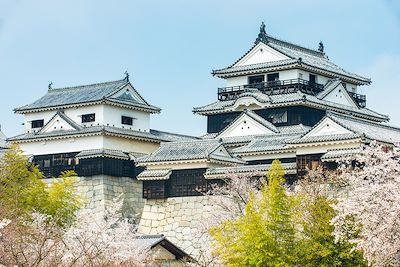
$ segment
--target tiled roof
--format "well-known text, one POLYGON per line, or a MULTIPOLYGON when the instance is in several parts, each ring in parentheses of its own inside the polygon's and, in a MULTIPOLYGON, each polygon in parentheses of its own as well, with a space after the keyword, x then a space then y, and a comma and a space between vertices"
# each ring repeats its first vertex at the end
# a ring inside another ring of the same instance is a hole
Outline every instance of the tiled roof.
POLYGON ((201 138, 187 135, 173 133, 162 131, 152 129, 151 128, 150 133, 164 140, 173 141, 183 141, 198 140, 201 138))
POLYGON ((137 178, 139 180, 168 180, 172 172, 171 169, 158 169, 154 170, 145 170, 138 175, 137 178))
MULTIPOLYGON (((279 61, 241 66, 230 66, 230 67, 214 71, 213 74, 222 77, 228 74, 239 73, 244 71, 259 70, 266 70, 270 68, 281 66, 292 65, 316 68, 323 71, 350 78, 356 80, 361 84, 369 84, 371 81, 367 78, 361 76, 347 71, 330 61, 324 53, 299 46, 267 35, 268 42, 264 42, 264 44, 289 57, 290 59, 281 60, 279 61)), ((250 52, 258 43, 256 43, 242 58, 250 52)))
POLYGON ((287 150, 286 144, 292 140, 300 138, 301 133, 297 134, 283 134, 256 136, 250 143, 246 145, 232 150, 232 154, 240 154, 266 152, 275 152, 281 150, 287 150))
POLYGON ((276 126, 271 123, 255 113, 254 111, 248 110, 247 109, 243 112, 251 118, 265 127, 276 133, 279 132, 279 131, 276 126))
POLYGON ((322 161, 327 161, 334 160, 349 156, 355 155, 360 153, 362 149, 358 148, 349 148, 351 149, 346 149, 328 150, 321 158, 322 161))
POLYGON ((141 140, 151 141, 155 142, 170 141, 170 138, 163 138, 150 132, 137 131, 109 126, 92 126, 90 127, 84 127, 79 130, 64 130, 54 131, 46 133, 27 133, 12 137, 7 140, 12 141, 25 141, 42 139, 55 138, 59 138, 75 136, 95 134, 116 135, 129 138, 141 140))
POLYGON ((333 102, 320 99, 316 96, 305 94, 301 92, 273 95, 268 95, 267 98, 262 99, 259 95, 266 95, 259 91, 257 92, 250 92, 243 94, 236 100, 218 101, 202 107, 193 108, 194 113, 205 115, 213 113, 218 113, 232 111, 235 104, 238 101, 243 97, 247 96, 251 96, 259 102, 265 105, 267 108, 285 105, 307 105, 343 113, 352 113, 357 116, 362 117, 367 117, 379 121, 384 121, 388 120, 388 117, 373 111, 367 108, 361 108, 353 107, 333 102))
POLYGON ((160 148, 155 151, 149 155, 138 159, 138 163, 154 162, 175 161, 187 160, 206 159, 214 159, 220 161, 225 161, 235 163, 243 163, 243 161, 228 155, 217 153, 217 149, 218 149, 223 145, 217 140, 196 140, 194 141, 162 143, 160 148))
POLYGON ((290 140, 286 143, 291 144, 303 144, 310 143, 323 142, 338 141, 347 140, 351 140, 364 137, 361 135, 363 134, 353 133, 350 133, 346 134, 342 134, 326 135, 314 136, 297 138, 297 139, 290 140))
MULTIPOLYGON (((254 176, 265 176, 270 168, 271 168, 272 164, 263 164, 259 165, 246 165, 242 166, 228 167, 208 168, 204 175, 206 179, 222 179, 229 178, 229 175, 235 174, 233 175, 254 176)), ((286 174, 296 174, 296 162, 293 163, 281 163, 284 169, 286 174)))
POLYGON ((400 142, 400 128, 393 127, 382 123, 377 123, 369 121, 359 119, 352 117, 334 113, 328 113, 327 116, 337 123, 345 128, 358 134, 363 135, 367 138, 371 140, 375 140, 388 143, 394 144, 400 142))
POLYGON ((85 104, 95 103, 101 101, 105 101, 122 104, 147 110, 151 112, 160 112, 159 108, 148 104, 137 92, 134 88, 133 90, 138 94, 139 98, 127 98, 122 96, 118 97, 112 96, 119 90, 130 83, 124 79, 115 81, 94 84, 63 88, 51 89, 51 87, 45 95, 31 104, 20 107, 15 109, 16 112, 27 112, 31 110, 44 109, 51 109, 63 106, 85 104))
POLYGON ((133 247, 137 247, 139 249, 150 250, 158 245, 162 246, 163 247, 176 257, 177 260, 186 261, 193 261, 193 258, 170 241, 163 235, 162 234, 160 235, 149 235, 137 236, 134 241, 132 245, 133 247))
POLYGON ((130 158, 127 154, 119 150, 105 149, 93 149, 89 150, 84 150, 77 154, 76 157, 82 159, 88 158, 103 157, 114 158, 126 160, 129 160, 130 158))

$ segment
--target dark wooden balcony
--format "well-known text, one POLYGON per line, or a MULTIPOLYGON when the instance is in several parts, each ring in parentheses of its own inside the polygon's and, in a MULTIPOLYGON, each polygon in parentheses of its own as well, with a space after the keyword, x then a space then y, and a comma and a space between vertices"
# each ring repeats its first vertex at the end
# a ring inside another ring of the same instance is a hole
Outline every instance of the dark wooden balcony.
POLYGON ((252 89, 257 89, 262 92, 269 95, 291 93, 295 92, 300 91, 307 94, 316 95, 324 90, 322 84, 313 83, 299 78, 297 79, 282 80, 263 82, 237 86, 218 88, 218 100, 224 101, 229 100, 237 99, 242 93, 249 91, 252 89))
POLYGON ((366 106, 366 95, 363 95, 351 92, 348 92, 349 94, 354 100, 360 108, 365 108, 366 106))

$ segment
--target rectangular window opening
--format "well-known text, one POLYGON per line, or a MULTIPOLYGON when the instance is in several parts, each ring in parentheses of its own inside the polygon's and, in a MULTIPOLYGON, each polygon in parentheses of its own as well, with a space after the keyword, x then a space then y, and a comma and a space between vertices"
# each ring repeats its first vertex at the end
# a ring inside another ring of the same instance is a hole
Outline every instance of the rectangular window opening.
POLYGON ((269 82, 278 81, 279 79, 279 73, 270 73, 272 74, 267 74, 267 81, 269 82))
POLYGON ((121 119, 121 123, 125 125, 133 125, 133 118, 131 117, 126 116, 122 116, 121 119))
POLYGON ((40 128, 44 126, 44 120, 42 119, 40 120, 34 120, 31 122, 32 128, 40 128))
POLYGON ((265 82, 264 81, 264 75, 259 75, 255 76, 252 76, 248 77, 248 84, 252 84, 265 82))
POLYGON ((90 122, 94 122, 95 120, 95 113, 90 113, 92 114, 86 114, 82 115, 82 123, 90 122))

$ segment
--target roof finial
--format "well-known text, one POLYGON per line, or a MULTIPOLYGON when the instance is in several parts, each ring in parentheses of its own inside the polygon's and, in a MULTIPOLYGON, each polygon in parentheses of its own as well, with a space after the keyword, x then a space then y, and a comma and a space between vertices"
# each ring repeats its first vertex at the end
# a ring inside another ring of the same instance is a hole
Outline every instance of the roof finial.
POLYGON ((125 74, 125 78, 123 79, 128 82, 129 82, 129 74, 127 70, 126 70, 124 74, 125 74))
POLYGON ((48 89, 51 90, 52 88, 53 83, 51 80, 48 85, 48 89))
POLYGON ((324 53, 324 45, 322 41, 320 41, 319 44, 318 51, 322 53, 324 53))
POLYGON ((266 27, 264 22, 262 22, 260 26, 260 31, 257 38, 255 42, 256 44, 260 42, 268 43, 268 41, 266 31, 266 27))

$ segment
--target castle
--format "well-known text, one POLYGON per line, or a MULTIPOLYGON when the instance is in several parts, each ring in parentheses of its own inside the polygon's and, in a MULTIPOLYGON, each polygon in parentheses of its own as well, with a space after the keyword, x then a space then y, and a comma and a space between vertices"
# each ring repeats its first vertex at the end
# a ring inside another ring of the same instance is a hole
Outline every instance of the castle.
POLYGON ((389 147, 400 141, 400 129, 387 125, 389 117, 367 108, 365 95, 358 94, 358 87, 371 84, 370 79, 347 71, 330 61, 324 51, 324 45, 320 43, 318 49, 310 49, 269 36, 263 23, 253 46, 229 67, 212 71, 212 75, 226 80, 226 87, 218 88, 217 101, 192 110, 195 114, 207 116, 207 133, 199 137, 189 136, 149 129, 150 115, 161 111, 144 99, 129 81, 129 74, 123 80, 65 88, 54 88, 50 85, 46 94, 34 103, 14 109, 16 113, 25 115, 25 133, 8 139, 11 143, 17 143, 49 179, 58 176, 62 170, 75 170, 79 177, 79 189, 89 198, 88 209, 101 209, 118 194, 124 193, 125 205, 132 213, 140 215, 139 231, 144 234, 162 234, 192 256, 198 254, 205 236, 197 229, 200 221, 212 211, 212 205, 204 194, 212 184, 220 182, 232 173, 245 176, 266 172, 274 159, 279 159, 283 165, 288 183, 292 183, 304 174, 306 169, 322 165, 328 168, 336 168, 336 158, 357 153, 361 146, 374 140, 389 147))

